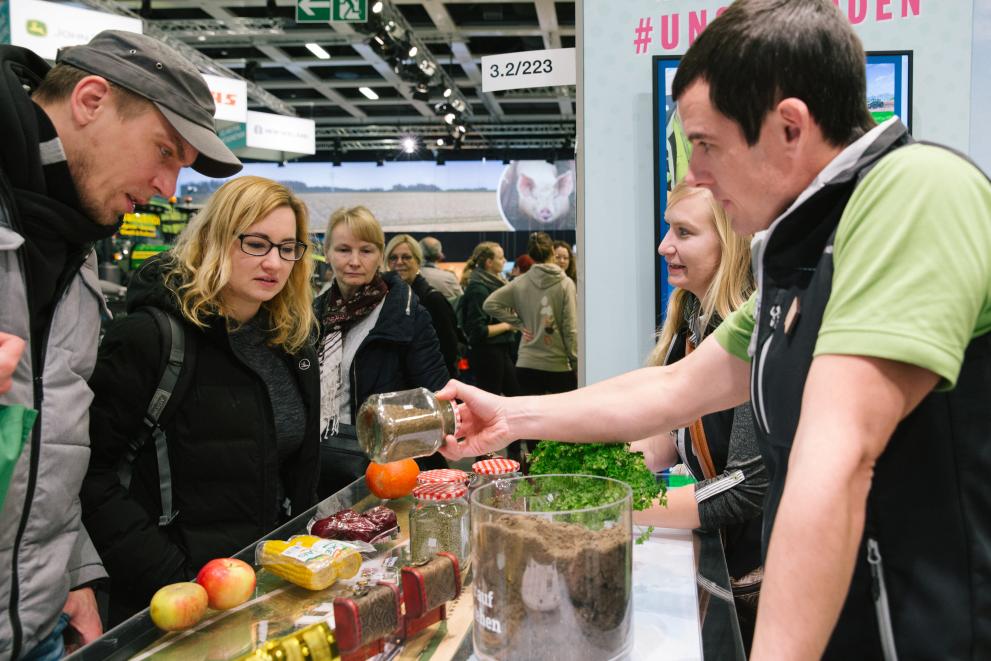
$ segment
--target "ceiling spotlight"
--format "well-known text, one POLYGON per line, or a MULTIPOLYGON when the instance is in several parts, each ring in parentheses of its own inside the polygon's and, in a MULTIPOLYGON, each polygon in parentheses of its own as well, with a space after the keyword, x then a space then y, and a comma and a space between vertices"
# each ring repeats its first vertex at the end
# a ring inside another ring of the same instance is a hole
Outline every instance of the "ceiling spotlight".
POLYGON ((414 100, 423 101, 429 101, 429 87, 424 83, 419 83, 414 87, 412 95, 414 100))
POLYGON ((452 93, 452 89, 450 88, 445 88, 443 95, 444 98, 448 98, 450 97, 452 93))
POLYGON ((409 48, 408 52, 408 56, 411 58, 416 56, 418 50, 417 46, 414 45, 409 48))
POLYGON ((426 76, 431 77, 436 73, 436 67, 434 63, 429 59, 423 59, 419 61, 419 68, 426 76))
POLYGON ((324 60, 331 58, 330 54, 323 48, 319 44, 310 42, 305 44, 306 48, 317 57, 324 60))
POLYGON ((383 2, 377 1, 372 5, 371 10, 372 13, 375 14, 381 13, 383 6, 383 2))
POLYGON ((438 146, 442 146, 446 143, 443 137, 439 137, 436 141, 436 145, 438 146))
POLYGON ((369 87, 359 87, 359 92, 363 95, 370 100, 379 100, 379 95, 369 87))
POLYGON ((455 121, 456 117, 457 116, 453 113, 448 113, 444 115, 444 119, 446 123, 451 124, 455 121))
POLYGON ((413 136, 405 136, 401 139, 400 143, 402 151, 407 154, 415 154, 418 148, 418 143, 417 139, 413 136))
POLYGON ((451 102, 451 106, 457 111, 460 112, 464 112, 466 108, 465 102, 461 99, 455 99, 451 102))

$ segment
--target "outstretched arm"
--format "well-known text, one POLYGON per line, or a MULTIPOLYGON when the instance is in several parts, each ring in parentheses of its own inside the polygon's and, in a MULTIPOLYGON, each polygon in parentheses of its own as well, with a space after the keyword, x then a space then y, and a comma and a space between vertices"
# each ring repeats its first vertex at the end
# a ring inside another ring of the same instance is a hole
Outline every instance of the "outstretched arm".
POLYGON ((640 369, 572 392, 535 397, 502 398, 454 381, 449 382, 437 395, 442 399, 460 399, 463 403, 461 407, 463 442, 448 436, 442 451, 450 459, 479 455, 503 448, 511 441, 520 438, 540 438, 574 442, 633 441, 667 430, 684 426, 702 414, 736 406, 748 399, 748 364, 725 351, 715 340, 708 339, 689 356, 673 365, 640 369))

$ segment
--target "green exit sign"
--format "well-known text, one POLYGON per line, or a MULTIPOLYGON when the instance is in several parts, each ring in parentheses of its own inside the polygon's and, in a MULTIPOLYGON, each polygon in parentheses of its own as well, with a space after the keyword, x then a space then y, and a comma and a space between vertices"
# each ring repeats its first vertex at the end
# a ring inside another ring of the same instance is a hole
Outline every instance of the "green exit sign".
POLYGON ((353 22, 363 23, 367 22, 368 8, 367 0, 297 0, 296 7, 296 21, 302 23, 353 22))

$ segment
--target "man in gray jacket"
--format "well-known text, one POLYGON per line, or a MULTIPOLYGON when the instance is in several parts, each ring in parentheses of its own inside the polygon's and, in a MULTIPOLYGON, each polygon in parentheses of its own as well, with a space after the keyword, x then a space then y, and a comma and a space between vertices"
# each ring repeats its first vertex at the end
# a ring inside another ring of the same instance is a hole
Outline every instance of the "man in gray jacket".
POLYGON ((89 406, 93 395, 86 384, 95 363, 101 311, 106 312, 97 277, 92 243, 117 231, 119 216, 154 196, 172 196, 180 167, 191 166, 212 177, 233 176, 242 166, 214 133, 212 94, 196 69, 164 44, 139 34, 105 31, 86 45, 61 50, 54 70, 29 50, 0 45, 0 123, 6 130, 0 145, 0 332, 19 336, 27 344, 13 373, 9 391, 0 396, 0 405, 18 405, 38 410, 37 420, 16 464, 0 516, 0 659, 58 659, 64 651, 63 639, 88 643, 103 632, 91 584, 107 575, 80 521, 79 489, 89 461, 89 406))
POLYGON ((439 262, 444 259, 441 242, 435 237, 429 236, 420 240, 419 244, 423 253, 424 261, 421 273, 431 287, 440 292, 453 305, 455 301, 463 295, 463 290, 455 273, 437 266, 439 262))

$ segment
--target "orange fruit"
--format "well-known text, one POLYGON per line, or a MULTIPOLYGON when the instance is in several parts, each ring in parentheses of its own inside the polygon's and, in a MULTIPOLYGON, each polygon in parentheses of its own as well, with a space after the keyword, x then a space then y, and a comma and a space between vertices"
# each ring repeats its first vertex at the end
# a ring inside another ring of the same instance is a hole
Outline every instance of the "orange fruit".
POLYGON ((419 468, 415 460, 409 458, 393 462, 381 464, 373 462, 366 468, 365 481, 371 492, 380 498, 387 499, 398 498, 408 495, 416 485, 419 468))

